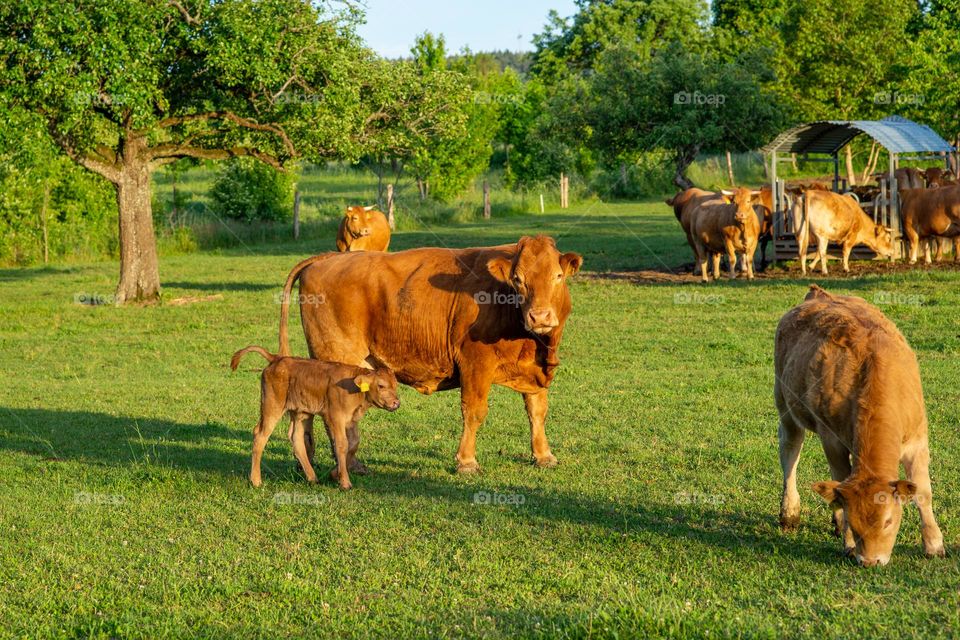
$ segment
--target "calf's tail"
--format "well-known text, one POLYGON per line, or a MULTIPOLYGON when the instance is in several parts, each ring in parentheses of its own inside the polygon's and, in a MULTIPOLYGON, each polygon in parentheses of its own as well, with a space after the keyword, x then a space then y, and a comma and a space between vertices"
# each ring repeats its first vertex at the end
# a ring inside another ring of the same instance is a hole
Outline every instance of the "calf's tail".
POLYGON ((232 370, 236 370, 242 357, 250 352, 254 352, 258 353, 271 363, 277 360, 280 356, 272 354, 262 347, 255 345, 251 345, 236 352, 232 357, 230 365, 232 370))

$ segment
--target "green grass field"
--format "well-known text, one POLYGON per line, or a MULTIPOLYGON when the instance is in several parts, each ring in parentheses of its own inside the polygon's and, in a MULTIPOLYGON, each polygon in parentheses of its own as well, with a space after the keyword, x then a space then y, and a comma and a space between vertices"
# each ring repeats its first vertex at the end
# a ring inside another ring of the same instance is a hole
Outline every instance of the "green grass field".
MULTIPOLYGON (((807 486, 828 476, 827 464, 812 435, 801 458, 802 528, 782 535, 777 526, 780 474, 777 456, 772 354, 775 324, 814 280, 831 290, 894 303, 883 306, 919 354, 930 421, 935 509, 952 553, 960 530, 960 413, 958 405, 960 272, 939 268, 854 277, 659 284, 596 277, 597 272, 670 268, 691 260, 673 215, 663 204, 595 204, 562 214, 531 215, 397 233, 392 250, 424 245, 465 246, 514 240, 524 233, 552 233, 562 249, 583 252, 586 271, 571 282, 574 305, 560 354, 563 363, 552 389, 548 433, 560 467, 541 471, 529 465, 528 429, 520 398, 506 389, 494 389, 489 416, 477 439, 482 475, 461 478, 452 472, 461 425, 456 391, 425 397, 403 387, 399 413, 371 411, 362 424, 361 456, 373 470, 345 494, 330 483, 310 487, 296 472, 283 427, 277 429, 265 456, 265 486, 255 491, 245 481, 259 394, 253 358, 236 374, 226 366, 232 352, 252 342, 276 349, 277 295, 289 268, 303 257, 332 247, 332 241, 277 244, 164 258, 161 265, 165 301, 188 296, 223 296, 193 305, 119 308, 76 304, 77 296, 110 295, 119 269, 114 262, 0 271, 0 586, 0 635, 34 637, 385 637, 890 637, 954 635, 960 632, 960 577, 956 553, 941 561, 922 557, 918 515, 909 509, 890 566, 866 571, 843 559, 830 529, 828 508, 807 486), (499 504, 475 504, 478 493, 499 504)), ((294 349, 306 353, 297 322, 294 349)))

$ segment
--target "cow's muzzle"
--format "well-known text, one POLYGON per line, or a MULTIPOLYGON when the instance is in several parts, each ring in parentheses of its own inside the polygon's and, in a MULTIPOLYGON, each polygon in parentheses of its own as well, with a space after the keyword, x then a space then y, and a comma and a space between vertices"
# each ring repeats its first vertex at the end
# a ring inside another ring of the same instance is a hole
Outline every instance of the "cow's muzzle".
POLYGON ((543 335, 548 333, 558 326, 559 322, 555 313, 552 309, 545 308, 539 309, 532 309, 527 312, 525 319, 525 324, 528 331, 538 335, 543 335))

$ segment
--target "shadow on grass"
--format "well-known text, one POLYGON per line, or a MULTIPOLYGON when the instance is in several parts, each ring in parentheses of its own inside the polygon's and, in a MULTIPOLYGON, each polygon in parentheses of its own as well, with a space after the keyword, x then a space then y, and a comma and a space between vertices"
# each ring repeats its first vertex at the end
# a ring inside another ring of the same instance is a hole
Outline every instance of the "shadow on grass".
MULTIPOLYGON (((774 532, 773 515, 759 515, 756 509, 725 510, 702 504, 688 505, 648 502, 632 505, 615 504, 548 487, 495 484, 495 478, 485 478, 484 485, 466 484, 451 476, 449 480, 413 477, 401 472, 375 470, 358 484, 357 492, 413 500, 427 497, 454 505, 470 505, 468 510, 454 510, 451 515, 471 522, 484 519, 496 505, 481 509, 472 503, 477 490, 525 496, 522 507, 508 507, 515 518, 535 522, 546 520, 607 529, 619 532, 644 531, 681 544, 686 539, 730 551, 748 549, 756 553, 773 553, 824 562, 837 562, 835 555, 823 553, 827 524, 824 520, 824 544, 804 542, 774 532)), ((51 462, 65 461, 120 466, 145 463, 182 470, 244 477, 248 471, 250 438, 244 431, 219 424, 185 424, 160 419, 117 416, 95 413, 0 407, 0 448, 15 452, 32 454, 51 462)), ((274 464, 275 469, 265 468, 268 482, 292 479, 291 464, 274 464)), ((322 479, 329 465, 326 444, 318 441, 316 467, 322 479)), ((273 441, 283 440, 283 428, 277 428, 273 441)), ((530 468, 529 474, 551 473, 530 468)))
POLYGON ((191 290, 216 292, 221 291, 255 291, 276 290, 284 284, 281 280, 278 284, 268 284, 244 282, 191 282, 175 281, 163 283, 163 287, 191 290))

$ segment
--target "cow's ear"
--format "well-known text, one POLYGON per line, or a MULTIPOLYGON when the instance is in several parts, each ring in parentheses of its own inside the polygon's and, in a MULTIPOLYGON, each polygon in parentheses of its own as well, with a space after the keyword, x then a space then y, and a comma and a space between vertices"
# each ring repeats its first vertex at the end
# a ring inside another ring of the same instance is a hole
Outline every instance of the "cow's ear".
POLYGON ((895 498, 902 502, 906 502, 912 499, 915 495, 918 487, 912 482, 905 480, 890 481, 890 485, 895 498))
POLYGON ((582 256, 576 253, 570 252, 563 254, 560 259, 560 263, 565 275, 569 276, 577 273, 581 268, 583 261, 582 256))
POLYGON ((511 274, 512 262, 506 258, 500 257, 491 258, 487 263, 488 270, 494 278, 502 282, 509 283, 511 274))
POLYGON ((842 496, 838 489, 840 482, 831 480, 814 483, 811 488, 820 495, 827 502, 832 505, 839 506, 842 500, 842 496))
POLYGON ((353 210, 349 207, 345 209, 344 213, 344 217, 348 217, 351 215, 352 211, 353 210))

